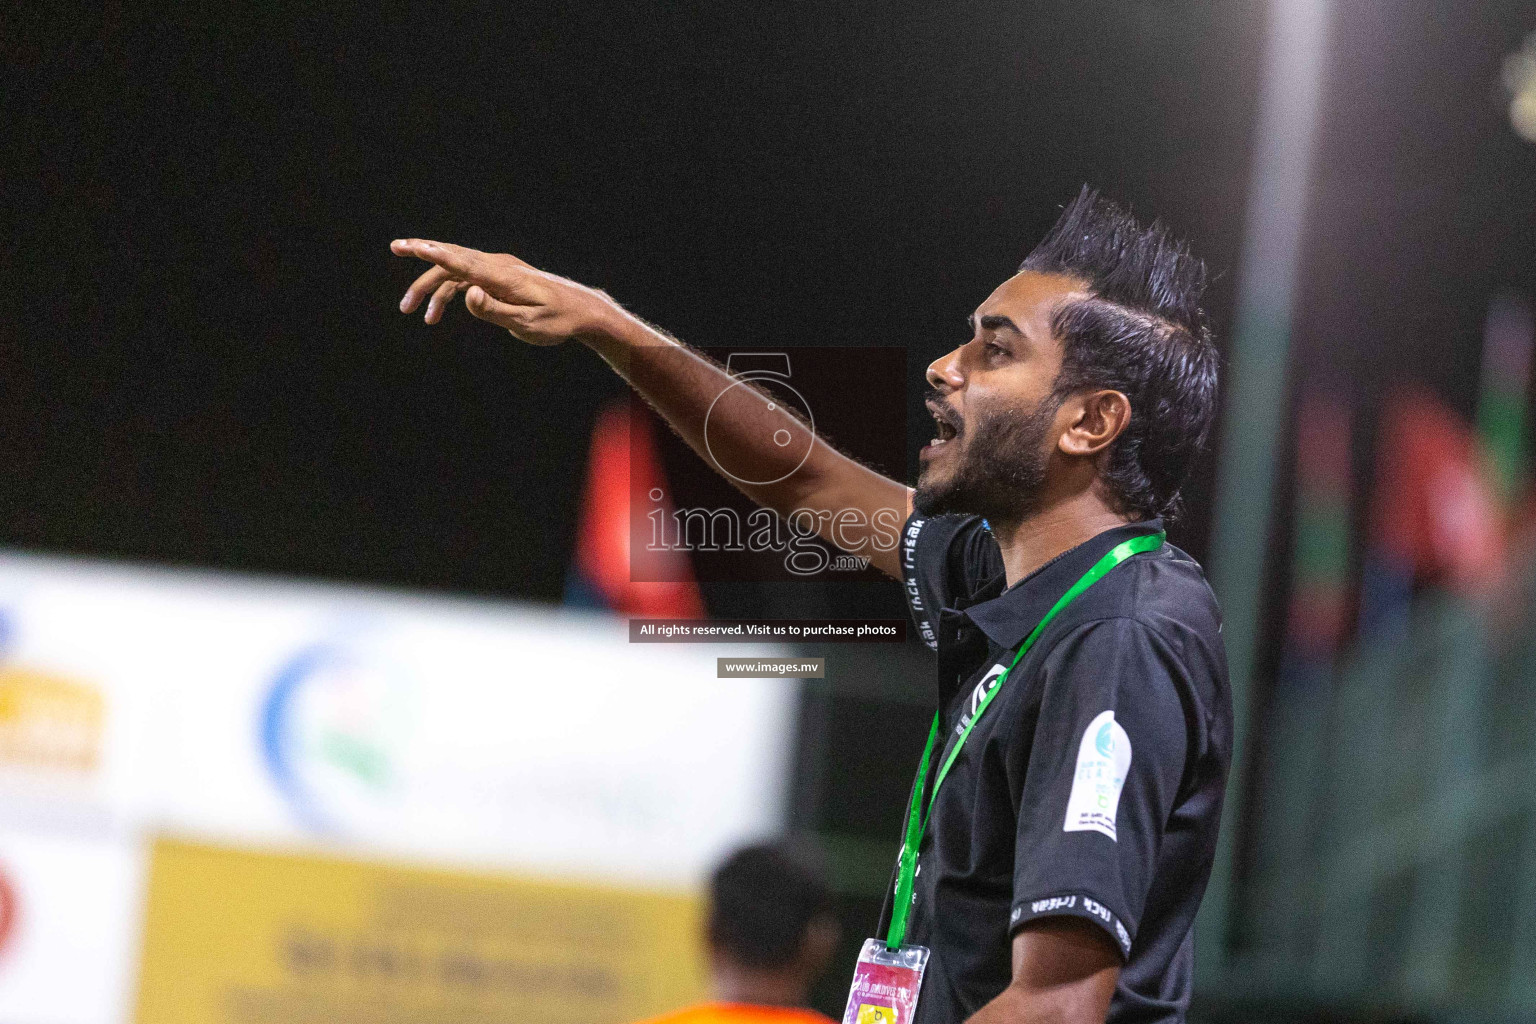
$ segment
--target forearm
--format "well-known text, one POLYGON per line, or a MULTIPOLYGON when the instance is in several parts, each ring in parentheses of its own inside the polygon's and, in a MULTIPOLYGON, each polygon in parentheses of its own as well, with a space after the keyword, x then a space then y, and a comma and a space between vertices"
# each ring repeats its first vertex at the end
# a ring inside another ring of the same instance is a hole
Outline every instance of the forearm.
MULTIPOLYGON (((1028 992, 1011 985, 968 1019, 967 1024, 1096 1024, 1093 1018, 1084 1016, 1081 1011, 1080 1001, 1066 992, 1028 992)), ((1096 1021, 1102 1022, 1103 1014, 1096 1021)))
POLYGON ((1027 926, 1014 937, 1012 951, 1013 979, 1010 985, 973 1015, 966 1024, 1104 1024, 1119 975, 1119 954, 1104 932, 1078 918, 1046 918, 1027 926))
MULTIPOLYGON (((754 501, 786 516, 805 509, 817 515, 817 531, 834 543, 857 551, 874 532, 867 524, 883 507, 889 512, 881 517, 883 529, 892 539, 906 512, 907 488, 849 459, 816 435, 806 423, 756 388, 736 386, 740 382, 714 361, 618 308, 600 328, 581 338, 631 384, 713 470, 738 469, 724 476, 754 501), (834 529, 838 514, 857 509, 867 526, 834 529), (766 484, 747 483, 743 478, 772 481, 766 484)), ((883 569, 883 554, 864 548, 883 569)))
POLYGON ((1032 1024, 1043 1024, 1044 1018, 1028 1017, 1029 1007, 1019 990, 1009 987, 986 1004, 967 1020, 967 1024, 1023 1024, 1028 1021, 1032 1024))
POLYGON ((733 387, 738 381, 708 357, 624 311, 617 309, 602 327, 581 339, 623 377, 710 467, 718 472, 721 465, 753 468, 751 473, 737 473, 731 482, 760 504, 787 514, 811 485, 816 467, 808 465, 795 472, 809 434, 805 425, 780 405, 766 401, 754 387, 733 387), (757 480, 787 479, 772 485, 743 484, 742 476, 757 480), (773 444, 773 436, 787 430, 791 444, 773 444), (709 423, 709 438, 705 437, 706 418, 709 423))

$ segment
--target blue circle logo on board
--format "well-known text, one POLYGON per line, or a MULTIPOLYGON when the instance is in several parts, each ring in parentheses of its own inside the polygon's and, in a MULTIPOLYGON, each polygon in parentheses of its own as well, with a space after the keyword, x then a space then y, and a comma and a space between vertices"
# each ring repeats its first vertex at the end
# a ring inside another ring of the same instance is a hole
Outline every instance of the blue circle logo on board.
POLYGON ((272 780, 300 822, 314 832, 337 833, 386 824, 401 784, 404 751, 410 730, 414 690, 412 675, 378 643, 378 637, 372 631, 335 636, 300 649, 278 668, 263 705, 259 725, 259 749, 272 780))

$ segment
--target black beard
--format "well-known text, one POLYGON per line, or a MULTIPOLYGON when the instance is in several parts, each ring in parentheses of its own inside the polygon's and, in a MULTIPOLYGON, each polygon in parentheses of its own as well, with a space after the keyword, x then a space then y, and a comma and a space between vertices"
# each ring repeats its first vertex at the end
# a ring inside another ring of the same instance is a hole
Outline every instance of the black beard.
MULTIPOLYGON (((987 418, 967 417, 967 422, 974 430, 952 475, 940 485, 925 484, 921 477, 914 494, 914 507, 920 514, 931 516, 955 513, 980 516, 1000 522, 1022 521, 1040 510, 1049 457, 1045 442, 1060 402, 1053 396, 1041 401, 1032 410, 1009 410, 987 418)), ((946 443, 956 444, 957 438, 946 443)))

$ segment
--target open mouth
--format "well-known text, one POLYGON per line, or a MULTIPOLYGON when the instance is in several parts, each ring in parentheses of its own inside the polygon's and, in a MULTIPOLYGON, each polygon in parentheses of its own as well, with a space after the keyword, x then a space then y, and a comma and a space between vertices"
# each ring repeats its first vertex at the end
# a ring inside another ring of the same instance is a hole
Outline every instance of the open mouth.
POLYGON ((940 446, 955 438, 959 434, 955 419, 950 411, 935 402, 931 401, 926 404, 935 421, 936 429, 936 435, 929 443, 929 447, 935 447, 940 446))

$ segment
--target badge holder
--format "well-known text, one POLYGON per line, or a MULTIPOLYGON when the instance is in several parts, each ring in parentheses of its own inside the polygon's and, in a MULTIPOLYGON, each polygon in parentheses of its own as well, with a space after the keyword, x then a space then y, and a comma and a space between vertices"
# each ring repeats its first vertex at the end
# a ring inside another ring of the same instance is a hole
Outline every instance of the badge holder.
POLYGON ((856 965, 843 1024, 912 1024, 923 977, 931 953, 926 947, 906 946, 891 950, 883 941, 871 938, 865 941, 856 965))

